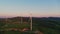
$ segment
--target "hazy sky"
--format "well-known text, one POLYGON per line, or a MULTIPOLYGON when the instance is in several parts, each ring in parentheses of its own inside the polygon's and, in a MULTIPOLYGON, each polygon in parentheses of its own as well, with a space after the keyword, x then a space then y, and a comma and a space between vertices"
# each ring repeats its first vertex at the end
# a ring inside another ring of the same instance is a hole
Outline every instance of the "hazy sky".
POLYGON ((32 16, 41 17, 46 17, 51 16, 60 17, 60 0, 0 0, 0 16, 30 16, 30 13, 32 13, 32 16))

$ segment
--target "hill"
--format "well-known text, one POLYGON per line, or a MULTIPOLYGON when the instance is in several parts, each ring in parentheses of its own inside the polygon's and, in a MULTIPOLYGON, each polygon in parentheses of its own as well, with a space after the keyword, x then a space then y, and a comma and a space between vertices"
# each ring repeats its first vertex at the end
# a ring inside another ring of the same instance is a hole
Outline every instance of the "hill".
MULTIPOLYGON (((49 18, 43 17, 42 18, 36 17, 32 17, 32 19, 33 31, 36 30, 38 30, 44 33, 45 34, 60 34, 60 17, 47 17, 49 18)), ((16 28, 14 29, 18 28, 16 29, 20 28, 18 29, 29 28, 30 30, 30 17, 15 17, 11 18, 0 18, 0 30, 3 30, 11 28, 16 28), (21 22, 21 18, 22 20, 22 25, 21 22)))

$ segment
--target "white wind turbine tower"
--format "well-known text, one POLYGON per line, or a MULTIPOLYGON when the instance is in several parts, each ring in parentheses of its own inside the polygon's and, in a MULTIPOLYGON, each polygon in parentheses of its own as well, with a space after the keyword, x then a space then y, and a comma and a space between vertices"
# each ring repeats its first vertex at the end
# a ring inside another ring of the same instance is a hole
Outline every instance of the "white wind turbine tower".
POLYGON ((23 21, 22 17, 22 13, 20 17, 21 17, 21 25, 23 21))
POLYGON ((22 20, 22 15, 21 18, 21 25, 23 21, 22 20))
POLYGON ((7 16, 5 20, 6 22, 7 25, 7 16))
POLYGON ((32 13, 30 13, 30 22, 31 20, 30 25, 30 29, 32 32, 32 13))

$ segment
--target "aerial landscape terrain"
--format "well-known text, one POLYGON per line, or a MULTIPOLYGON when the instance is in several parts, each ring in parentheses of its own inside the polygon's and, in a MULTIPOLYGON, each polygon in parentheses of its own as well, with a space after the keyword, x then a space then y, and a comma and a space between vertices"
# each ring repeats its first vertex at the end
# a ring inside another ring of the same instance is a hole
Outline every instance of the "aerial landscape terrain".
POLYGON ((0 34, 60 34, 60 0, 0 0, 0 34))
MULTIPOLYGON (((0 18, 0 34, 36 34, 31 32, 29 31, 31 31, 30 28, 30 20, 31 22, 30 17, 12 17, 14 18, 0 18), (22 18, 22 22, 21 23, 21 18, 22 18)), ((38 18, 40 17, 32 17, 32 31, 39 31, 39 33, 44 34, 60 34, 60 17, 47 17, 49 18, 44 17, 38 18)))

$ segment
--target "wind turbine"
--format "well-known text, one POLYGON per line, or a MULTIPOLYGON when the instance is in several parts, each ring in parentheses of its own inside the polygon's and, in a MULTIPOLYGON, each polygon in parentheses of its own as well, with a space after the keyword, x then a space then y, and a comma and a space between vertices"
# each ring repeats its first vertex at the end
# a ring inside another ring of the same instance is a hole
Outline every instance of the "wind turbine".
POLYGON ((23 22, 22 19, 22 15, 21 18, 21 24, 23 22))
POLYGON ((6 22, 7 25, 7 16, 5 20, 6 22))
POLYGON ((22 17, 22 13, 20 17, 21 17, 21 25, 23 21, 22 17))
POLYGON ((32 13, 30 13, 30 22, 31 20, 30 25, 30 29, 32 32, 32 13))

